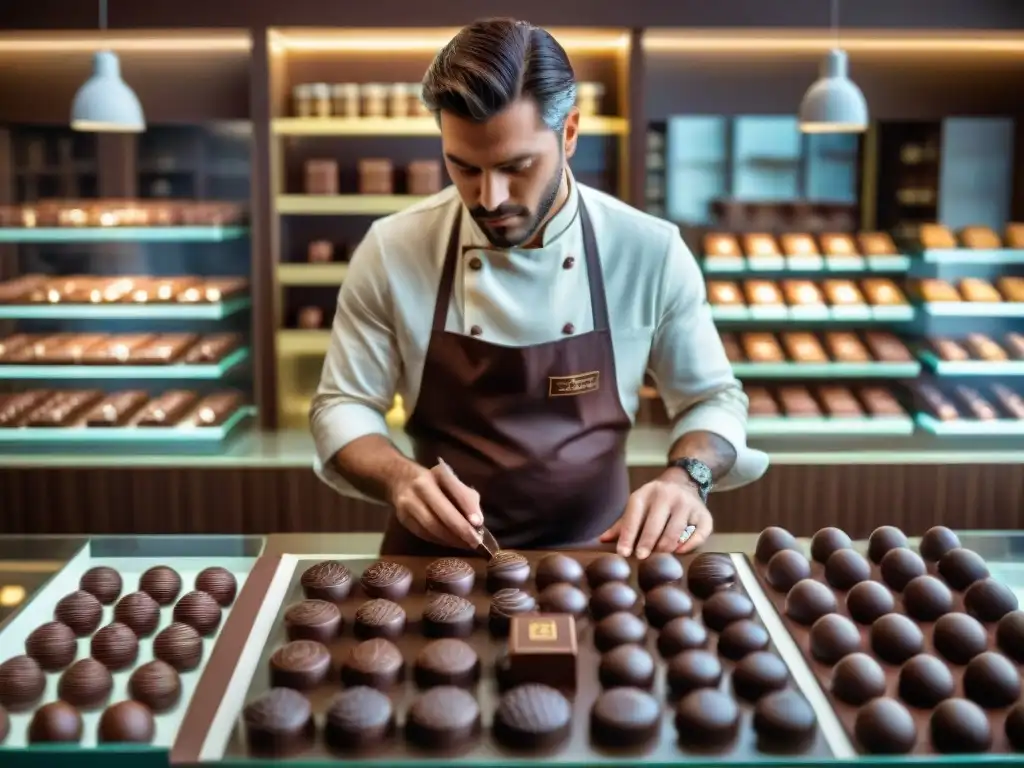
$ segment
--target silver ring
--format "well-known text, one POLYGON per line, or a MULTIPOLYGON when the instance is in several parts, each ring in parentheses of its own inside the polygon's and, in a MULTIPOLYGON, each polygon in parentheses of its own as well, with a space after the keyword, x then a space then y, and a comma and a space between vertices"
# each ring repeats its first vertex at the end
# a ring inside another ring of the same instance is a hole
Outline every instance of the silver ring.
POLYGON ((692 525, 688 525, 680 536, 679 539, 679 544, 685 543, 696 531, 696 526, 692 525))

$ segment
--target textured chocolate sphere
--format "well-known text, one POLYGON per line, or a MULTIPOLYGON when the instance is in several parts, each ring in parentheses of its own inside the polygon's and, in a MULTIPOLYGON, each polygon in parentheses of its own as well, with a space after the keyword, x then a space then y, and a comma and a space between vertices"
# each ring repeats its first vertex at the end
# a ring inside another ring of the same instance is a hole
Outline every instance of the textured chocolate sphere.
POLYGON ((939 618, 933 628, 933 647, 947 660, 960 665, 966 664, 976 656, 986 650, 988 641, 985 628, 975 619, 963 613, 953 612, 939 618))
POLYGON ((0 705, 15 712, 33 704, 42 696, 46 683, 46 678, 39 664, 32 658, 26 655, 12 657, 0 664, 0 705))
POLYGON ((83 732, 83 724, 81 716, 76 708, 63 701, 59 701, 46 704, 36 710, 29 725, 28 734, 28 740, 30 744, 47 743, 76 743, 81 740, 83 732))
POLYGON ((475 570, 465 559, 453 557, 444 557, 433 561, 428 565, 425 574, 427 591, 452 594, 462 597, 468 596, 472 591, 475 581, 475 570))
POLYGON ((800 624, 809 626, 823 616, 837 610, 837 604, 833 592, 826 586, 812 579, 804 579, 795 585, 788 593, 785 604, 785 612, 788 617, 800 624))
POLYGON ((487 562, 486 579, 486 585, 489 592, 494 593, 504 589, 523 589, 530 578, 530 564, 526 557, 517 552, 509 550, 502 550, 495 553, 493 557, 487 562))
POLYGON ((926 573, 926 567, 924 561, 910 549, 895 549, 889 551, 882 559, 880 566, 882 578, 889 587, 897 592, 901 592, 911 580, 926 573))
POLYGON ((964 595, 964 608, 968 614, 983 622, 997 622, 1010 612, 1017 610, 1018 602, 1016 595, 1005 585, 990 578, 975 582, 969 587, 964 595))
POLYGON ((938 572, 950 587, 959 591, 965 590, 974 583, 989 576, 990 572, 983 558, 974 551, 963 548, 955 548, 945 553, 938 561, 938 572))
POLYGON ((98 742, 103 743, 140 743, 147 744, 151 742, 155 733, 155 722, 151 711, 146 706, 134 701, 129 700, 119 702, 107 708, 101 717, 98 727, 98 742))
POLYGON ((848 590, 858 583, 868 580, 871 575, 870 565, 866 559, 853 549, 841 549, 834 552, 829 558, 825 567, 826 579, 833 588, 840 590, 848 590))
POLYGON ((871 648, 879 658, 891 664, 902 664, 924 650, 924 638, 918 625, 904 615, 892 613, 880 618, 871 626, 870 635, 871 648))
POLYGON ((884 695, 886 687, 886 676, 880 665, 872 658, 864 653, 855 653, 847 656, 837 663, 834 668, 831 685, 831 691, 838 699, 848 704, 859 706, 873 699, 884 695))
POLYGON ((638 584, 641 590, 645 593, 663 585, 673 585, 681 582, 684 574, 684 569, 677 557, 668 553, 655 553, 639 563, 637 572, 638 584))
POLYGON ((182 583, 179 574, 173 569, 167 566, 157 566, 147 570, 140 578, 139 589, 149 595, 160 605, 169 605, 175 600, 181 589, 182 583))
POLYGON ((155 600, 148 594, 140 591, 127 595, 119 600, 114 611, 114 617, 116 621, 126 625, 139 637, 145 637, 149 635, 156 629, 160 619, 159 606, 155 600))
POLYGON ((227 569, 219 566, 213 566, 202 570, 197 576, 195 582, 195 589, 210 595, 222 606, 231 606, 237 594, 237 581, 234 575, 227 569))
POLYGON ((919 548, 922 557, 927 561, 936 562, 949 551, 961 546, 959 539, 953 531, 944 526, 935 526, 926 531, 921 540, 919 548))
POLYGON ((908 615, 916 620, 924 622, 932 622, 953 609, 953 597, 949 589, 938 579, 928 575, 913 578, 905 587, 903 593, 904 606, 908 615))
POLYGON ((1021 696, 1021 680, 1016 666, 1001 654, 993 652, 983 652, 969 662, 964 672, 963 687, 965 696, 986 709, 999 708, 1015 703, 1021 696))
POLYGON ((930 710, 942 701, 953 696, 955 689, 954 680, 946 664, 936 657, 923 653, 915 656, 905 663, 900 671, 898 686, 900 698, 911 706, 930 710))
POLYGON ((842 549, 848 549, 852 547, 852 542, 849 536, 843 531, 834 527, 826 527, 817 531, 812 538, 811 547, 811 555, 814 560, 823 564, 827 563, 832 554, 842 549))
POLYGON ((898 528, 894 526, 882 526, 875 529, 871 534, 869 538, 868 556, 874 563, 879 563, 886 553, 893 549, 908 547, 909 542, 905 534, 898 528))
POLYGON ((854 729, 856 739, 868 754, 904 754, 910 752, 916 743, 917 733, 915 722, 911 714, 903 705, 891 698, 881 697, 870 702, 857 713, 854 729))
POLYGON ((44 624, 36 628, 28 637, 25 642, 26 654, 36 660, 42 669, 48 671, 58 671, 64 669, 73 662, 77 654, 77 641, 74 632, 61 622, 53 621, 44 624))
POLYGON ((80 579, 80 589, 93 595, 101 604, 106 605, 112 604, 120 595, 123 587, 123 582, 119 573, 113 568, 106 566, 96 566, 85 572, 80 579))
POLYGON ((806 557, 797 550, 788 549, 777 552, 768 562, 766 573, 766 579, 771 587, 780 592, 788 592, 798 582, 811 577, 811 569, 810 564, 806 557))
POLYGON ((91 641, 91 655, 110 670, 120 670, 130 666, 135 662, 138 654, 138 640, 133 631, 127 626, 118 622, 114 622, 100 629, 93 637, 91 641))
POLYGON ((537 564, 535 575, 535 582, 538 590, 544 590, 552 584, 568 584, 574 586, 582 585, 584 578, 584 569, 576 559, 560 553, 554 553, 543 557, 537 564))
POLYGON ((153 641, 153 653, 156 659, 163 661, 178 671, 188 671, 196 668, 202 659, 203 649, 202 638, 194 628, 186 624, 176 622, 171 624, 159 633, 153 641))
POLYGON ((81 590, 70 594, 61 599, 57 604, 54 614, 55 619, 69 627, 77 636, 82 637, 92 634, 98 627, 102 618, 102 605, 94 596, 87 592, 81 590))
POLYGON ((181 597, 174 609, 173 616, 175 621, 192 626, 200 635, 208 636, 214 633, 220 625, 221 617, 221 610, 217 601, 209 594, 199 591, 193 591, 181 597))
POLYGON ((702 553, 694 558, 690 565, 687 576, 687 584, 691 593, 701 599, 706 599, 718 591, 731 588, 736 583, 736 571, 729 556, 718 553, 702 553))
POLYGON ((62 700, 79 708, 88 709, 94 708, 104 703, 113 689, 113 679, 109 670, 101 663, 92 657, 77 661, 63 673, 58 684, 58 694, 62 700))
POLYGON ((777 526, 766 527, 759 535, 755 547, 755 558, 763 564, 767 564, 777 553, 787 550, 798 550, 798 544, 795 538, 789 531, 777 526))
POLYGON ((858 623, 864 625, 870 625, 880 617, 893 611, 895 607, 895 602, 890 591, 880 584, 873 581, 866 581, 858 584, 849 590, 846 596, 846 607, 851 617, 858 623))
POLYGON ((812 625, 810 633, 810 647, 812 655, 820 662, 831 665, 836 663, 848 655, 861 650, 861 641, 860 630, 852 621, 837 613, 825 614, 812 625))
POLYGON ((131 676, 128 683, 129 693, 133 699, 144 704, 157 713, 164 712, 176 704, 180 696, 181 685, 178 673, 169 665, 161 661, 152 661, 138 668, 131 676))
MULTIPOLYGON (((299 579, 306 599, 316 599, 331 602, 340 602, 348 596, 352 588, 353 578, 350 569, 343 563, 339 561, 322 561, 306 569, 299 579)), ((400 568, 397 573, 401 575, 400 568)))

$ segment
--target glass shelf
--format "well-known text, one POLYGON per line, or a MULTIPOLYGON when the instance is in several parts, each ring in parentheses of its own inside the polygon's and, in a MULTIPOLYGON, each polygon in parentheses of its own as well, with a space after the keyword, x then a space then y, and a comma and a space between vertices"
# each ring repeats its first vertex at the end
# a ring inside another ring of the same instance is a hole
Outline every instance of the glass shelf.
POLYGON ((0 305, 0 319, 170 319, 193 320, 219 320, 251 307, 251 300, 248 296, 217 303, 205 304, 50 304, 28 305, 0 305))
POLYGON ((0 380, 44 380, 48 379, 109 380, 115 379, 180 380, 220 380, 229 371, 247 360, 251 354, 248 348, 236 349, 217 364, 122 365, 0 365, 0 380))
POLYGON ((940 375, 975 376, 1017 376, 1024 375, 1024 361, 1010 361, 994 362, 977 360, 957 361, 940 360, 936 355, 928 351, 921 351, 918 356, 928 369, 940 375))
POLYGON ((128 227, 72 228, 68 227, 54 228, 14 228, 0 229, 0 243, 79 243, 102 242, 220 242, 241 238, 248 234, 247 227, 189 226, 173 227, 128 227))
POLYGON ((737 377, 797 379, 810 378, 842 378, 846 377, 867 378, 906 378, 918 376, 922 365, 917 362, 889 363, 884 362, 854 363, 835 362, 817 363, 788 362, 780 363, 762 363, 738 362, 731 365, 734 373, 737 377))

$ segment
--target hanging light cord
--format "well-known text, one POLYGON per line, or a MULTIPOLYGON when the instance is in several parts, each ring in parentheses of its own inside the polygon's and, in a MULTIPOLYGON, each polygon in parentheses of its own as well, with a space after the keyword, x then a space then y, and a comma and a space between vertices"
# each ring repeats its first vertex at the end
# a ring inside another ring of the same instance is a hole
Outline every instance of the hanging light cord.
POLYGON ((106 31, 107 27, 107 17, 108 15, 107 0, 99 0, 99 27, 101 31, 106 31))
MULTIPOLYGON (((835 47, 839 48, 839 0, 831 0, 831 11, 830 20, 834 39, 835 47)), ((105 0, 101 0, 101 2, 105 2, 105 0)))

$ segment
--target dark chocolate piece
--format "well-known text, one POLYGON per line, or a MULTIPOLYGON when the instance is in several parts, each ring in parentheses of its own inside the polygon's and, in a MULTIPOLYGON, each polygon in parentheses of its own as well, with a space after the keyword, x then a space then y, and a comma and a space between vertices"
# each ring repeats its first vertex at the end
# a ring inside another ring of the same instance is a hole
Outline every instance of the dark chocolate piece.
POLYGON ((84 417, 85 424, 89 427, 117 427, 126 426, 138 411, 149 399, 147 392, 132 390, 134 391, 119 392, 108 395, 95 405, 84 417))
POLYGON ((933 656, 924 653, 914 656, 900 669, 898 687, 900 698, 911 706, 926 709, 931 709, 947 698, 953 696, 955 687, 953 678, 946 664, 933 656))
POLYGON ((299 751, 311 742, 315 729, 311 706, 307 698, 294 690, 283 688, 272 688, 255 701, 245 706, 243 716, 250 748, 258 754, 285 755, 299 751))
POLYGON ((195 589, 206 593, 213 597, 221 607, 226 607, 232 605, 237 593, 237 581, 234 575, 228 569, 218 566, 204 568, 197 576, 195 582, 195 589))
POLYGON ((309 640, 297 640, 289 642, 274 652, 270 659, 271 683, 273 687, 284 687, 299 690, 309 690, 314 688, 326 679, 330 666, 330 655, 326 647, 321 643, 309 640))
POLYGON ((363 590, 368 597, 389 599, 393 601, 403 599, 408 593, 412 583, 412 573, 406 566, 390 561, 378 561, 370 566, 363 574, 360 581, 363 590))
POLYGON ((1019 752, 1024 750, 1024 702, 1013 707, 1007 715, 1004 726, 1004 730, 1012 748, 1019 752))
POLYGON ((1024 612, 1018 610, 1008 613, 1000 619, 996 629, 996 640, 999 650, 1018 663, 1024 663, 1024 612))
POLYGON ((826 527, 817 531, 812 538, 811 547, 811 555, 814 560, 825 565, 833 553, 842 549, 848 549, 852 547, 852 541, 846 533, 836 527, 826 527))
POLYGON ((475 650, 464 641, 452 638, 444 638, 429 643, 421 648, 414 661, 414 679, 419 688, 429 688, 437 686, 448 686, 469 687, 476 683, 480 675, 480 660, 475 650))
POLYGON ((435 595, 425 607, 422 616, 422 624, 423 634, 428 637, 439 638, 469 637, 473 632, 476 608, 472 602, 456 595, 445 593, 435 595))
POLYGON ((866 581, 855 585, 846 595, 846 607, 851 617, 860 624, 870 625, 880 617, 893 611, 896 605, 891 592, 878 582, 872 581, 866 581))
POLYGON ((81 716, 76 708, 63 701, 57 701, 43 705, 34 714, 28 728, 28 740, 30 744, 49 743, 77 743, 81 741, 83 730, 83 724, 81 716))
POLYGON ((965 696, 986 709, 993 709, 1008 706, 1019 700, 1021 693, 1021 679, 1016 667, 1004 656, 998 653, 985 651, 974 658, 966 665, 963 680, 963 690, 965 696))
POLYGON ((714 654, 703 650, 688 650, 676 655, 669 660, 666 671, 666 682, 674 696, 683 696, 695 690, 703 688, 717 688, 721 681, 723 670, 721 663, 714 654))
POLYGON ((502 550, 495 553, 493 557, 487 562, 486 582, 487 590, 492 593, 505 589, 521 589, 528 582, 530 575, 530 568, 528 560, 520 553, 508 550, 502 550))
POLYGON ((870 754, 906 754, 913 748, 917 738, 916 724, 912 716, 902 704, 891 698, 881 697, 870 702, 858 711, 854 727, 854 735, 864 751, 870 754))
POLYGON ((362 750, 379 745, 390 737, 395 729, 394 710, 389 697, 376 689, 364 686, 350 687, 339 694, 332 700, 325 717, 324 735, 327 745, 338 750, 362 750))
POLYGON ((750 653, 767 649, 769 642, 769 637, 765 628, 751 620, 745 619, 730 623, 719 635, 717 650, 720 656, 733 660, 738 660, 750 653))
POLYGON ((63 670, 73 662, 77 654, 77 643, 75 633, 67 626, 61 622, 53 621, 44 624, 35 629, 28 637, 25 642, 25 653, 36 661, 44 671, 56 671, 63 670))
POLYGON ((130 627, 138 637, 145 637, 151 634, 156 628, 159 622, 159 606, 155 600, 145 592, 140 591, 127 595, 119 600, 114 611, 114 620, 130 627))
POLYGON ((121 594, 123 583, 120 574, 114 569, 107 566, 96 566, 85 572, 80 579, 80 589, 93 595, 101 604, 106 605, 112 604, 121 594))
POLYGON ((872 650, 881 659, 891 664, 902 664, 924 650, 924 637, 918 625, 902 614, 892 613, 884 616, 875 621, 870 630, 870 642, 872 650))
POLYGON ((921 557, 909 549, 893 549, 882 558, 880 565, 881 574, 884 581, 891 589, 900 593, 911 580, 926 573, 926 566, 921 557))
POLYGON ((873 531, 869 538, 868 556, 874 563, 879 564, 886 553, 893 549, 908 547, 909 542, 905 534, 898 528, 894 526, 880 526, 873 531))
POLYGON ((326 644, 330 643, 340 634, 342 623, 341 612, 334 603, 318 599, 308 599, 291 606, 285 611, 284 620, 288 640, 310 640, 326 644))
POLYGON ((944 526, 934 526, 925 533, 920 542, 919 550, 922 558, 930 562, 937 562, 947 551, 961 547, 959 539, 953 531, 944 526))
POLYGON ((511 615, 534 613, 537 609, 537 601, 528 593, 517 588, 508 588, 497 591, 492 597, 489 614, 489 630, 494 637, 506 637, 509 631, 511 615))
POLYGON ((972 550, 957 547, 948 551, 938 560, 938 572, 951 588, 960 591, 964 591, 977 581, 989 577, 990 573, 984 559, 972 550))
POLYGON ((932 713, 930 724, 932 747, 940 753, 971 753, 984 752, 990 749, 992 742, 992 734, 988 717, 982 709, 972 702, 962 698, 952 698, 941 703, 932 713))
POLYGON ((341 673, 342 682, 348 687, 363 686, 386 690, 395 685, 401 678, 404 668, 404 659, 398 648, 389 639, 375 638, 361 642, 352 648, 342 666, 341 673))
POLYGON ((107 700, 113 688, 113 679, 109 670, 102 663, 92 658, 85 658, 76 662, 62 674, 58 684, 58 694, 61 699, 81 709, 91 709, 99 706, 107 700))
POLYGON ((966 664, 975 657, 986 650, 988 641, 985 629, 977 620, 963 613, 953 612, 940 617, 936 622, 933 629, 933 643, 935 650, 948 660, 956 664, 966 664))
POLYGON ((903 593, 903 602, 907 613, 910 617, 922 622, 933 622, 953 609, 953 597, 948 588, 938 579, 928 575, 913 578, 905 587, 903 593))
POLYGON ((990 578, 986 578, 976 582, 969 587, 964 595, 964 608, 967 613, 982 622, 997 622, 1010 612, 1017 610, 1018 602, 1016 595, 1005 585, 990 578))
POLYGON ((153 651, 155 658, 166 663, 179 672, 189 671, 196 668, 202 659, 203 649, 202 638, 194 628, 186 624, 176 622, 171 624, 159 633, 153 641, 153 651))
POLYGON ((631 569, 627 560, 622 556, 615 554, 604 554, 597 557, 586 567, 585 572, 587 581, 592 590, 610 582, 627 582, 631 575, 631 569))
POLYGON ((127 626, 116 621, 99 630, 91 639, 91 655, 110 670, 115 671, 124 669, 134 664, 138 655, 138 639, 132 630, 127 626))
POLYGON ((798 550, 798 545, 796 540, 790 532, 780 527, 771 526, 764 529, 758 537, 755 549, 755 557, 761 564, 767 564, 778 552, 789 550, 798 550))
POLYGON ((864 653, 855 653, 847 656, 835 665, 830 689, 835 697, 848 704, 861 705, 870 700, 884 695, 886 688, 886 676, 880 665, 871 657, 864 653))
POLYGON ((571 731, 572 719, 572 705, 561 692, 543 684, 524 684, 504 693, 499 701, 494 717, 492 728, 496 740, 508 747, 518 749, 541 750, 551 749, 565 741, 571 731))
POLYGON ((653 658, 647 651, 638 645, 629 644, 619 646, 602 655, 600 661, 598 675, 600 682, 605 688, 624 687, 647 689, 653 685, 655 670, 653 658))
POLYGON ((721 590, 730 588, 736 583, 736 573, 732 562, 728 555, 717 553, 703 553, 696 556, 690 565, 687 577, 687 584, 690 592, 695 596, 701 599, 707 599, 714 593, 721 590))
POLYGON ((642 591, 646 593, 663 585, 673 585, 682 582, 684 571, 683 567, 677 557, 671 554, 662 552, 653 554, 641 561, 638 567, 637 576, 638 585, 642 591))
POLYGON ((537 599, 540 610, 546 613, 565 613, 577 618, 586 614, 588 603, 586 595, 578 588, 568 583, 554 583, 547 587, 539 594, 537 599))
POLYGON ((621 645, 630 644, 642 645, 645 639, 647 627, 641 619, 629 612, 618 612, 605 617, 594 626, 593 634, 595 647, 603 653, 621 645))
POLYGON ((10 730, 10 719, 6 710, 0 705, 0 745, 2 745, 6 738, 10 730))
POLYGON ((664 626, 658 636, 657 644, 658 650, 663 658, 669 659, 683 651, 704 648, 708 641, 708 634, 703 624, 694 619, 687 617, 680 617, 669 622, 664 626))
POLYGON ((407 712, 405 731, 407 738, 421 747, 449 751, 466 744, 479 732, 481 724, 480 709, 475 697, 461 688, 450 686, 439 686, 426 691, 413 700, 407 712))
POLYGON ((692 615, 694 606, 691 598, 686 592, 670 583, 666 583, 651 589, 646 593, 644 609, 645 615, 651 626, 657 629, 661 629, 670 621, 676 618, 692 615))
POLYGON ((0 664, 0 705, 12 711, 19 711, 32 705, 42 696, 46 683, 46 678, 39 664, 28 655, 14 656, 0 664))
POLYGON ((727 694, 711 688, 702 688, 687 694, 676 705, 675 724, 680 743, 690 746, 703 747, 721 747, 734 741, 739 730, 739 710, 733 698, 727 694))
POLYGON ((152 742, 155 732, 155 721, 149 708, 135 701, 127 700, 116 703, 105 710, 99 721, 97 736, 99 743, 136 743, 147 744, 152 742))
POLYGON ((759 651, 746 655, 735 667, 732 676, 733 689, 738 697, 754 702, 770 692, 783 689, 788 683, 789 674, 786 664, 775 654, 765 651, 759 651))
POLYGON ((430 563, 426 570, 426 586, 428 591, 451 594, 464 597, 470 594, 473 588, 475 580, 475 573, 472 566, 461 558, 441 558, 430 563))
POLYGON ((846 656, 861 650, 861 640, 860 631, 856 625, 850 620, 838 613, 833 613, 821 617, 812 625, 810 633, 810 647, 811 653, 818 661, 832 666, 846 656))
MULTIPOLYGON (((174 426, 192 410, 198 399, 197 393, 183 390, 173 390, 164 393, 150 400, 139 412, 132 421, 138 427, 167 427, 174 426)), ((174 594, 167 599, 168 604, 178 595, 176 590, 174 594)), ((178 587, 180 589, 180 580, 178 587)))
POLYGON ((828 559, 825 569, 825 576, 830 585, 836 589, 846 591, 858 583, 868 580, 871 575, 870 565, 866 559, 853 549, 841 549, 834 552, 828 559))
POLYGON ((183 361, 186 364, 208 364, 220 362, 231 352, 241 345, 242 337, 235 333, 220 333, 208 335, 202 338, 192 348, 188 350, 183 361))
POLYGON ((660 730, 661 718, 661 709, 657 700, 647 692, 631 688, 616 688, 602 692, 595 702, 591 711, 590 726, 591 740, 600 745, 622 749, 645 745, 654 739, 660 730))
POLYGON ((102 605, 94 596, 87 592, 80 590, 63 597, 57 604, 54 614, 55 619, 69 627, 77 636, 82 637, 90 635, 97 629, 102 619, 102 605))
POLYGON ((535 576, 535 583, 539 592, 554 584, 569 584, 577 587, 583 583, 585 573, 583 567, 574 559, 564 554, 557 553, 544 556, 537 564, 535 576))
POLYGON ((348 596, 352 586, 352 575, 348 567, 338 561, 324 561, 312 566, 305 571, 300 580, 305 596, 310 599, 322 600, 330 602, 340 602, 348 596))
POLYGON ((174 621, 192 626, 203 636, 212 635, 220 625, 221 617, 221 610, 217 601, 210 595, 204 592, 196 590, 184 595, 175 606, 173 613, 174 621))
POLYGON ((540 615, 512 616, 511 621, 508 646, 508 680, 516 684, 539 682, 561 689, 575 689, 577 666, 577 638, 575 619, 569 614, 541 614, 540 615))
POLYGON ((759 744, 763 744, 771 748, 791 748, 803 743, 814 733, 816 722, 814 712, 804 697, 795 691, 786 689, 767 694, 760 699, 755 708, 753 723, 759 738, 759 744))
POLYGON ((236 412, 243 402, 241 394, 229 391, 213 393, 202 398, 194 407, 193 412, 189 414, 187 422, 198 428, 205 428, 221 426, 236 412))
POLYGON ((709 629, 720 633, 730 624, 737 621, 750 618, 754 613, 754 607, 751 601, 743 594, 733 591, 723 591, 714 594, 704 602, 701 614, 702 620, 709 629))
POLYGON ((179 574, 173 569, 167 566, 157 566, 147 570, 140 578, 139 590, 149 595, 158 605, 169 605, 176 599, 180 591, 182 583, 179 574))
POLYGON ((396 641, 404 632, 406 623, 406 613, 402 607, 389 600, 378 598, 363 603, 356 611, 354 625, 354 632, 357 638, 368 639, 379 637, 396 641))
POLYGON ((144 704, 157 714, 171 709, 179 700, 181 691, 180 677, 174 668, 164 662, 157 660, 146 663, 135 670, 129 679, 128 688, 130 697, 144 704))
POLYGON ((806 557, 797 550, 784 549, 772 556, 768 563, 766 573, 766 580, 776 591, 787 592, 798 582, 811 576, 810 564, 806 557))
POLYGON ((628 585, 620 581, 607 580, 592 590, 590 601, 590 612, 595 620, 600 620, 614 613, 622 611, 632 611, 636 610, 638 599, 637 593, 628 585))
POLYGON ((48 428, 67 426, 71 424, 104 395, 98 391, 73 391, 59 392, 27 416, 25 420, 27 426, 33 427, 48 428))
POLYGON ((837 604, 833 592, 826 586, 812 579, 804 579, 796 584, 787 595, 785 605, 785 612, 787 616, 797 623, 809 626, 823 616, 837 610, 837 604))

